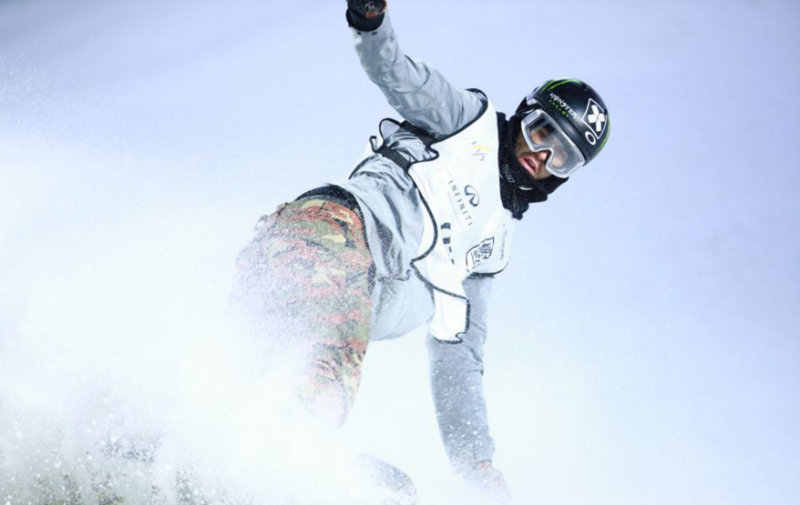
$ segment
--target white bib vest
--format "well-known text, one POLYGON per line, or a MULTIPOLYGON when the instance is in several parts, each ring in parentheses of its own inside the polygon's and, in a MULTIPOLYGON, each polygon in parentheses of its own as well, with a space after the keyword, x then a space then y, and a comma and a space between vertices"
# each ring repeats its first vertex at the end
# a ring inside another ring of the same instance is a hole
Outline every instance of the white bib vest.
POLYGON ((496 112, 488 101, 486 109, 479 118, 459 132, 430 146, 440 155, 435 159, 412 164, 408 171, 420 192, 427 209, 420 249, 412 264, 422 279, 433 289, 435 310, 430 326, 430 333, 439 340, 461 342, 460 334, 466 331, 469 325, 469 304, 461 282, 473 273, 492 274, 503 270, 508 263, 513 229, 512 214, 502 206, 498 162, 499 143, 496 112))

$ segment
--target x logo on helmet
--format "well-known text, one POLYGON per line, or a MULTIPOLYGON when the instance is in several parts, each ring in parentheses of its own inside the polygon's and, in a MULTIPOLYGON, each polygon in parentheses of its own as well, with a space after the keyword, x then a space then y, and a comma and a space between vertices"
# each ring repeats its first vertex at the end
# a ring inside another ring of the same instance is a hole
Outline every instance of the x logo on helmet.
POLYGON ((593 100, 589 99, 585 113, 584 112, 583 122, 592 129, 594 134, 598 137, 601 137, 607 121, 607 117, 602 107, 593 100))
POLYGON ((598 133, 602 131, 603 125, 605 121, 605 114, 600 111, 596 104, 591 106, 593 113, 588 116, 588 118, 591 123, 595 123, 595 129, 598 133))

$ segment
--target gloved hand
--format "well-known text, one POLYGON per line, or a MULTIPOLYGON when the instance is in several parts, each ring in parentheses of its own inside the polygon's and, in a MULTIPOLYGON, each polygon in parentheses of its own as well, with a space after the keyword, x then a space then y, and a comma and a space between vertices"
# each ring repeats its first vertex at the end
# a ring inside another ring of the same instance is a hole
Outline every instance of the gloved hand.
POLYGON ((469 486, 473 488, 488 504, 497 505, 510 505, 512 502, 511 496, 504 478, 500 471, 494 468, 491 461, 485 461, 479 463, 468 472, 463 475, 469 486))
POLYGON ((369 19, 373 18, 385 12, 387 5, 386 1, 382 0, 347 0, 349 9, 369 19))
POLYGON ((349 25, 359 31, 372 31, 376 29, 381 25, 387 6, 386 0, 347 0, 348 5, 347 18, 349 25))

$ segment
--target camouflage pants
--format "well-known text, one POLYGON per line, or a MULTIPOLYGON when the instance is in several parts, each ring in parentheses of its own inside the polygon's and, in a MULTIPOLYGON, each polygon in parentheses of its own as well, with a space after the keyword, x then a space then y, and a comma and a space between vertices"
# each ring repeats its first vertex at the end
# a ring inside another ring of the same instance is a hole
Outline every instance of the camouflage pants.
POLYGON ((371 277, 373 262, 366 243, 362 222, 357 212, 341 204, 322 198, 308 198, 280 206, 274 214, 262 218, 257 225, 255 236, 237 258, 237 277, 231 301, 260 338, 268 339, 278 352, 299 349, 303 360, 303 370, 296 386, 298 398, 306 409, 329 425, 337 426, 343 422, 353 403, 360 383, 362 363, 368 346, 371 314, 371 277))

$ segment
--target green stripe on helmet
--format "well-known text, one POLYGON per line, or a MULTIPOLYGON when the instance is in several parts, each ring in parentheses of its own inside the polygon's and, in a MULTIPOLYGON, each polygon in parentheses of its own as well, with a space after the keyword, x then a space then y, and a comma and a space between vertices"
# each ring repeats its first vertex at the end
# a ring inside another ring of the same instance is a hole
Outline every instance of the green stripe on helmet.
POLYGON ((580 84, 582 81, 575 79, 563 79, 559 81, 550 81, 547 86, 544 87, 542 91, 549 91, 568 83, 576 83, 580 84))

